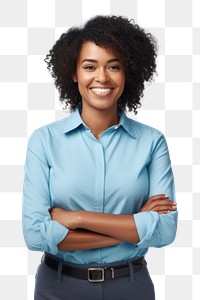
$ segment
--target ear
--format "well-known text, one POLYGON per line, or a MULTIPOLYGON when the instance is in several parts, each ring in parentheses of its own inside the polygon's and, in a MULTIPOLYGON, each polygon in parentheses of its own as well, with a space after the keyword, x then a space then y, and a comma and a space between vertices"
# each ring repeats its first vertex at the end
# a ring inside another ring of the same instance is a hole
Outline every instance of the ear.
POLYGON ((73 82, 76 83, 78 82, 77 75, 75 73, 72 78, 73 82))

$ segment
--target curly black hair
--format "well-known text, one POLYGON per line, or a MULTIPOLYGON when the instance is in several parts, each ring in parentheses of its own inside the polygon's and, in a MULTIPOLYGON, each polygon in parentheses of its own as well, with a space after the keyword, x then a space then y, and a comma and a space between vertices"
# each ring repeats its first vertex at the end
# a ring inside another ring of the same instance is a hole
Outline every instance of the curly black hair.
POLYGON ((140 100, 143 95, 144 85, 145 81, 150 82, 153 78, 156 68, 157 44, 155 39, 150 33, 146 33, 145 30, 140 27, 133 21, 121 16, 95 16, 88 21, 83 27, 72 27, 57 40, 55 44, 46 56, 45 61, 50 72, 55 81, 55 85, 59 92, 59 96, 60 101, 65 103, 65 109, 69 104, 72 111, 81 106, 81 96, 78 89, 78 85, 72 79, 76 72, 76 68, 79 52, 84 42, 91 41, 97 45, 103 47, 113 50, 118 54, 123 64, 125 72, 125 85, 124 90, 118 101, 118 110, 123 111, 127 108, 130 111, 137 113, 137 108, 141 106, 140 100))

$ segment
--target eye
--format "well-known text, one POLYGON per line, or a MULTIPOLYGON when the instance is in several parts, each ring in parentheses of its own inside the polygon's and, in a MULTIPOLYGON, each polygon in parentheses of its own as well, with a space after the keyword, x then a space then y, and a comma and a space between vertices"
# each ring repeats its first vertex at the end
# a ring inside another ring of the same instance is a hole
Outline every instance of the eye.
POLYGON ((92 65, 86 65, 82 67, 84 68, 83 69, 91 71, 92 71, 96 68, 92 65))
POLYGON ((118 65, 113 65, 109 66, 109 70, 110 69, 114 71, 117 71, 121 69, 120 65, 116 64, 118 65))

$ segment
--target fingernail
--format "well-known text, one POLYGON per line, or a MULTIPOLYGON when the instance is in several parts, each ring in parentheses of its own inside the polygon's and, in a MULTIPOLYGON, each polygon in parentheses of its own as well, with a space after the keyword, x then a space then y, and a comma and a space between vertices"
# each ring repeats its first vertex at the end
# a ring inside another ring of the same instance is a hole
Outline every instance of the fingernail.
POLYGON ((176 209, 176 206, 172 206, 172 209, 176 209))
POLYGON ((169 197, 166 193, 165 196, 165 198, 168 198, 169 197))

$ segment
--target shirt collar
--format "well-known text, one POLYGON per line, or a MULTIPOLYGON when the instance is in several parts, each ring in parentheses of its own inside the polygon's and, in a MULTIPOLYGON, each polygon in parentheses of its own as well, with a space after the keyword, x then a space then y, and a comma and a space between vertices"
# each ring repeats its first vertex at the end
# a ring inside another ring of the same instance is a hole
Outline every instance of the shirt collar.
MULTIPOLYGON (((77 128, 81 125, 88 129, 90 128, 85 124, 80 115, 80 112, 78 108, 76 110, 72 112, 70 116, 65 119, 65 123, 63 129, 63 133, 67 133, 77 128)), ((134 131, 135 126, 132 125, 134 125, 133 122, 135 121, 129 118, 128 118, 124 112, 120 113, 120 120, 119 124, 115 126, 117 128, 121 126, 134 138, 136 138, 135 129, 134 131)))
POLYGON ((78 108, 72 112, 69 117, 66 118, 65 121, 63 128, 63 133, 67 133, 75 129, 81 125, 82 124, 87 127, 85 123, 83 121, 80 115, 79 109, 78 108))
POLYGON ((119 125, 121 125, 125 130, 130 135, 134 138, 136 138, 136 133, 134 123, 135 121, 127 117, 125 113, 123 111, 120 115, 120 120, 119 125))

